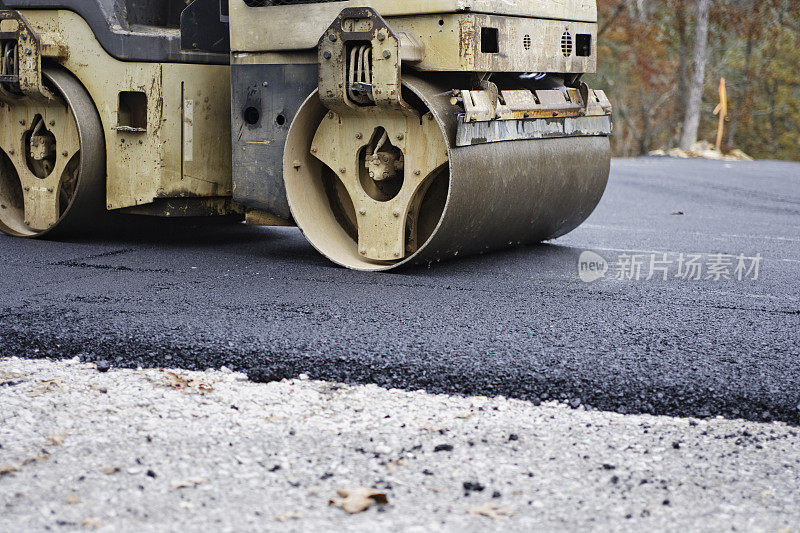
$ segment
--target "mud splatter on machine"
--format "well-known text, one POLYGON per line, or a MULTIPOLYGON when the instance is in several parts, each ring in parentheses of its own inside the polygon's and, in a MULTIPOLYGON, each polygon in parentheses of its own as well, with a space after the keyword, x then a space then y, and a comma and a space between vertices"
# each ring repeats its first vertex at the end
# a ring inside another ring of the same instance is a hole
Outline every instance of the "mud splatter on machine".
POLYGON ((608 178, 612 108, 604 92, 590 89, 580 78, 596 69, 597 10, 595 0, 428 0, 424 1, 192 0, 6 0, 0 3, 0 231, 16 236, 39 237, 90 228, 105 211, 158 216, 190 216, 241 213, 254 224, 298 225, 310 242, 331 260, 357 270, 387 270, 408 263, 435 261, 520 243, 532 243, 566 234, 586 219, 600 200, 608 178))

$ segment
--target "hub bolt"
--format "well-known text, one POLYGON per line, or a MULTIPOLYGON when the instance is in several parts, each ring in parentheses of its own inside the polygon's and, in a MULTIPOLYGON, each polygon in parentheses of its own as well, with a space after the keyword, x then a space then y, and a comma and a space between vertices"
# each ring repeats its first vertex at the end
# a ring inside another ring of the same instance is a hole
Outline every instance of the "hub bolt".
POLYGON ((420 169, 416 169, 415 171, 414 169, 414 175, 418 176, 421 175, 421 171, 420 169))
POLYGON ((399 211, 395 210, 394 212, 393 210, 393 216, 396 218, 398 218, 400 215, 399 211))
POLYGON ((385 50, 383 53, 383 57, 386 59, 388 59, 391 57, 391 53, 389 50, 385 50))
POLYGON ((338 39, 338 37, 333 33, 329 35, 329 38, 331 42, 336 42, 338 39))
POLYGON ((332 56, 331 52, 326 50, 326 51, 323 52, 323 56, 325 58, 323 59, 330 60, 332 56))
POLYGON ((68 151, 63 151, 62 154, 62 156, 66 158, 69 154, 68 151))
POLYGON ((357 139, 361 139, 363 138, 363 134, 361 132, 357 132, 359 133, 356 133, 356 137, 357 139))
POLYGON ((359 214, 363 216, 364 215, 366 215, 366 210, 362 208, 362 209, 359 210, 359 214))
POLYGON ((402 133, 397 135, 397 139, 402 141, 404 138, 404 133, 403 135, 402 133))
POLYGON ((341 169, 340 167, 340 172, 341 174, 345 174, 346 172, 346 168, 342 167, 341 169))
POLYGON ((49 125, 52 127, 56 125, 55 120, 51 120, 49 123, 49 125))
POLYGON ((383 33, 378 33, 378 35, 377 37, 380 42, 384 41, 386 37, 385 36, 383 33))

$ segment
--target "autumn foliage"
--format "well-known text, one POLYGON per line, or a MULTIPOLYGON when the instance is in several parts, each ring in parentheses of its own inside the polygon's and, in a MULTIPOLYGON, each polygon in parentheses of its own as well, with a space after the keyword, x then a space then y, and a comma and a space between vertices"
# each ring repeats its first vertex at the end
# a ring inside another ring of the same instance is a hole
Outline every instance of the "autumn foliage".
MULTIPOLYGON (((758 158, 800 160, 800 2, 796 0, 711 0, 707 58, 699 138, 714 142, 718 125, 713 113, 718 101, 718 87, 721 76, 727 79, 729 111, 723 145, 725 149, 738 148, 758 158)), ((697 0, 598 0, 599 16, 599 67, 597 75, 588 77, 590 85, 606 89, 615 106, 615 135, 613 139, 615 154, 623 156, 633 156, 677 146, 685 114, 694 47, 694 26, 697 15, 697 0)))

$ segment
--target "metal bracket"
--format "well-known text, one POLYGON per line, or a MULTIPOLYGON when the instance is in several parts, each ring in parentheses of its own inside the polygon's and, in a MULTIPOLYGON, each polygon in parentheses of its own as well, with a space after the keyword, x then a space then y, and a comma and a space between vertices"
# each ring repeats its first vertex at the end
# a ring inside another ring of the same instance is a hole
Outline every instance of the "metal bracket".
POLYGON ((375 106, 413 112, 412 108, 402 99, 401 65, 404 58, 408 61, 420 61, 424 56, 424 49, 411 35, 394 32, 373 8, 346 8, 341 12, 321 38, 318 45, 319 63, 319 95, 324 105, 333 111, 342 112, 360 107, 375 106))
POLYGON ((33 30, 23 16, 17 10, 0 10, 0 50, 2 54, 0 61, 0 100, 11 102, 24 98, 43 99, 47 101, 55 100, 55 96, 42 83, 42 56, 63 56, 63 50, 54 43, 49 43, 33 30))
POLYGON ((483 90, 463 90, 459 92, 464 108, 464 113, 459 116, 456 138, 456 146, 467 146, 495 142, 565 137, 596 136, 608 136, 613 133, 612 120, 613 107, 603 90, 591 90, 585 83, 579 87, 543 90, 502 90, 494 94, 491 87, 483 90))
POLYGON ((524 89, 516 90, 463 90, 459 92, 464 106, 464 122, 483 122, 495 120, 513 120, 587 116, 604 116, 612 114, 612 107, 604 92, 600 90, 592 90, 585 86, 585 93, 581 94, 579 89, 567 88, 563 89, 533 90, 524 89))

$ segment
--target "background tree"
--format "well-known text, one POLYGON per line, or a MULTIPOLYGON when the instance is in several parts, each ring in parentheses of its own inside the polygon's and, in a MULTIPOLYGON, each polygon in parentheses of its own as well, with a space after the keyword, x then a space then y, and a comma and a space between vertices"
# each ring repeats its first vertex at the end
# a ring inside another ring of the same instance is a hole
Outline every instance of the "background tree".
MULTIPOLYGON (((728 79, 730 120, 725 137, 726 148, 737 147, 756 157, 800 160, 800 10, 798 0, 708 0, 706 63, 696 115, 699 121, 696 138, 712 141, 716 134, 717 120, 711 113, 716 105, 719 77, 728 79)), ((615 136, 611 139, 617 156, 641 155, 658 148, 669 149, 679 145, 685 131, 691 89, 700 0, 597 0, 600 13, 598 75, 588 77, 589 85, 606 89, 615 106, 615 136)))
POLYGON ((709 14, 711 0, 697 0, 697 13, 695 29, 691 80, 689 86, 689 91, 681 137, 680 147, 685 150, 690 150, 693 144, 697 141, 705 80, 707 53, 709 14))

